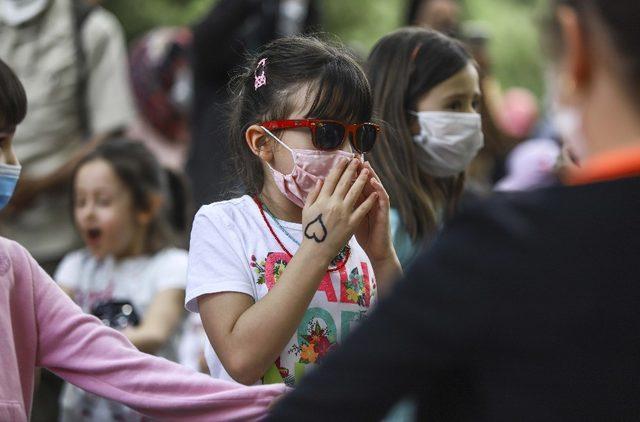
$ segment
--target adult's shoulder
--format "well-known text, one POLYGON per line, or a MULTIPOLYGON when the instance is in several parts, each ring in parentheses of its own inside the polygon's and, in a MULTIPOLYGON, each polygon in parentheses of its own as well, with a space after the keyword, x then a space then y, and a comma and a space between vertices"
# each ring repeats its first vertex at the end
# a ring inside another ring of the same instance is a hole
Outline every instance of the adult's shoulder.
POLYGON ((471 234, 476 231, 483 232, 491 232, 494 236, 509 235, 507 236, 525 237, 531 233, 531 220, 536 218, 538 213, 543 211, 539 208, 543 204, 548 204, 548 200, 543 199, 549 194, 549 190, 541 191, 510 193, 496 193, 487 198, 469 198, 464 201, 455 217, 449 223, 445 232, 457 234, 467 231, 471 234))
POLYGON ((519 193, 497 193, 486 199, 471 199, 466 201, 457 214, 438 237, 427 253, 432 255, 434 259, 447 263, 453 268, 459 268, 461 263, 479 273, 485 271, 491 272, 497 270, 506 275, 510 269, 517 269, 518 263, 531 262, 537 258, 543 259, 542 255, 552 252, 549 247, 554 241, 554 228, 563 223, 563 218, 567 213, 563 208, 563 187, 554 187, 534 191, 519 193))
POLYGON ((504 192, 496 193, 486 200, 474 200, 467 202, 450 226, 454 228, 465 227, 465 230, 473 229, 479 231, 493 230, 494 236, 504 235, 518 241, 525 240, 529 243, 538 240, 549 242, 551 237, 558 239, 570 239, 578 232, 590 232, 595 236, 609 228, 615 228, 621 218, 636 219, 640 210, 640 177, 576 186, 557 185, 525 192, 504 192))

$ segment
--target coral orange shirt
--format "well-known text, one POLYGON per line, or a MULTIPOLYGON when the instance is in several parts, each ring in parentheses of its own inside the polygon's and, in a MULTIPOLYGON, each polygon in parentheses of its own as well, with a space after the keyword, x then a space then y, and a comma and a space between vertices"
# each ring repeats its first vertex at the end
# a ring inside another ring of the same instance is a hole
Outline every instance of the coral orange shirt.
POLYGON ((569 172, 566 176, 565 180, 568 185, 579 185, 606 181, 636 176, 640 176, 640 146, 634 146, 603 153, 595 156, 587 160, 578 168, 569 172))

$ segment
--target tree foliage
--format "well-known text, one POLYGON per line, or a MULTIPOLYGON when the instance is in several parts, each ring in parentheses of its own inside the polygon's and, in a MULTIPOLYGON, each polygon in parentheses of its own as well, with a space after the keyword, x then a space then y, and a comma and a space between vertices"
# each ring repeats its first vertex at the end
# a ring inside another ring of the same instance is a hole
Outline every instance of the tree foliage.
MULTIPOLYGON (((540 52, 536 21, 538 15, 537 11, 546 0, 462 0, 465 8, 465 18, 473 20, 482 21, 490 30, 492 37, 490 47, 495 73, 504 87, 517 86, 526 86, 541 95, 543 89, 542 70, 544 61, 540 52)), ((373 44, 383 35, 404 24, 407 0, 321 0, 322 11, 324 19, 324 30, 335 35, 362 55, 366 55, 373 44)), ((103 4, 117 15, 125 28, 129 40, 156 26, 187 25, 194 22, 212 6, 216 0, 106 0, 103 4)))

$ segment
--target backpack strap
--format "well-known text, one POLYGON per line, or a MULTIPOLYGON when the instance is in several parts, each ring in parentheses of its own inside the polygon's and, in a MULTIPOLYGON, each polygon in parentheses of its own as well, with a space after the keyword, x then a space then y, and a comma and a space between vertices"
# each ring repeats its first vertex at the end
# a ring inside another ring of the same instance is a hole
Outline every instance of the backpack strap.
POLYGON ((71 0, 73 24, 73 33, 75 49, 77 73, 77 78, 76 101, 78 114, 80 122, 81 132, 84 139, 88 139, 92 136, 88 108, 87 95, 89 74, 86 54, 84 50, 82 36, 82 30, 83 26, 91 12, 97 7, 86 0, 71 0))

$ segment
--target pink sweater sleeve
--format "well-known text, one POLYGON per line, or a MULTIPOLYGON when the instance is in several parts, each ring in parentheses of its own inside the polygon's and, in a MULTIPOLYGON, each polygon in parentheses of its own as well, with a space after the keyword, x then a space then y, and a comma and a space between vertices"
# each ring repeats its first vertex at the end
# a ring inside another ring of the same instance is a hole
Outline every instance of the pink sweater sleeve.
POLYGON ((32 258, 28 257, 34 284, 34 297, 38 338, 37 365, 48 368, 67 381, 95 394, 123 403, 155 419, 190 421, 205 420, 211 421, 252 420, 260 419, 273 399, 286 391, 283 385, 251 387, 214 379, 206 375, 197 373, 172 362, 140 352, 120 333, 102 325, 100 321, 92 316, 84 314, 57 286, 32 258))

